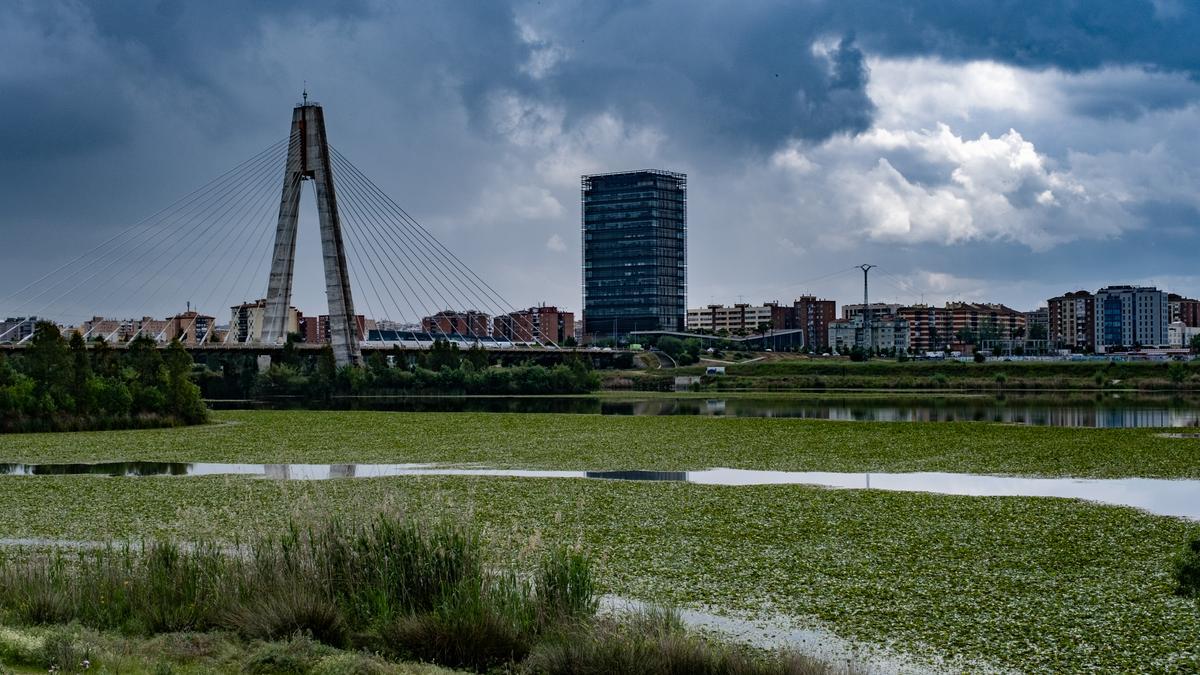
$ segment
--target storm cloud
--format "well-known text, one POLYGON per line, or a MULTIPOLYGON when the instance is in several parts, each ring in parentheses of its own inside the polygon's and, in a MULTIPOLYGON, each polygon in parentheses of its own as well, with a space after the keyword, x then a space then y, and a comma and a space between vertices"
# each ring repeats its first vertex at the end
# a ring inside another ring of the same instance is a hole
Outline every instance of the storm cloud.
MULTIPOLYGON (((0 85, 6 108, 0 130, 0 238, 0 298, 281 138, 303 85, 326 107, 331 142, 516 305, 545 301, 579 309, 579 174, 653 166, 685 171, 690 177, 689 303, 771 299, 808 290, 848 301, 858 293, 853 275, 828 275, 863 261, 882 264, 896 299, 933 301, 970 296, 1030 307, 1054 292, 1108 283, 1154 281, 1191 295, 1200 292, 1190 251, 1200 244, 1200 177, 1194 163, 1200 139, 1200 13, 1193 2, 1151 1, 946 3, 938 2, 502 2, 390 3, 362 2, 175 3, 16 2, 0 4, 0 85)), ((318 260, 303 261, 296 303, 312 314, 324 308, 318 260)))

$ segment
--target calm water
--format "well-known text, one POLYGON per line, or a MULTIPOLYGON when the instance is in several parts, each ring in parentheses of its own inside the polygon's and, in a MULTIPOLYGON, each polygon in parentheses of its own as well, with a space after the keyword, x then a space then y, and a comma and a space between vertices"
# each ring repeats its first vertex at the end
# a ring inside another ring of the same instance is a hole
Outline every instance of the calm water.
MULTIPOLYGON (((1126 427, 1200 427, 1200 406, 1196 400, 1168 399, 1137 399, 1106 397, 1086 402, 1028 398, 904 396, 880 397, 731 397, 727 398, 649 397, 612 398, 586 397, 419 397, 337 398, 331 406, 340 409, 363 409, 417 412, 469 412, 568 413, 614 415, 679 415, 792 418, 855 421, 903 422, 920 421, 972 421, 1067 427, 1111 428, 1126 427)), ((262 407, 287 409, 289 401, 247 402, 216 402, 210 404, 216 408, 262 407)))
POLYGON ((844 489, 871 489, 976 496, 1028 496, 1074 498, 1142 509, 1151 513, 1200 520, 1200 480, 1179 480, 1135 478, 1113 479, 1030 478, 935 472, 885 473, 793 472, 719 468, 697 471, 574 471, 467 468, 425 464, 284 464, 117 462, 92 464, 0 464, 0 475, 67 475, 90 474, 131 477, 158 476, 242 475, 289 480, 316 480, 402 476, 449 476, 456 475, 613 480, 675 481, 709 485, 734 486, 802 484, 844 489))

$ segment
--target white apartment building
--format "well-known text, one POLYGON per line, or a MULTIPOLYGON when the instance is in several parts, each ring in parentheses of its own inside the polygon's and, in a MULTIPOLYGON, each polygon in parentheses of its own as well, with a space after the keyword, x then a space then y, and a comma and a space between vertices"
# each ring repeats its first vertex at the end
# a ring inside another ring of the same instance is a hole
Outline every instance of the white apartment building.
POLYGON ((687 330, 701 330, 713 332, 724 330, 731 333, 738 332, 756 332, 759 326, 772 320, 772 306, 757 306, 740 303, 732 306, 712 305, 702 308, 688 309, 686 323, 687 330))
POLYGON ((861 312, 855 318, 838 320, 830 323, 828 331, 828 343, 834 349, 850 349, 856 346, 866 349, 893 349, 899 351, 907 351, 909 344, 908 322, 902 319, 892 319, 886 320, 872 319, 870 334, 863 327, 864 323, 861 312))
POLYGON ((1094 297, 1095 331, 1096 352, 1103 352, 1112 347, 1131 347, 1135 346, 1150 347, 1165 346, 1169 344, 1168 326, 1170 314, 1167 293, 1151 287, 1111 286, 1098 290, 1094 297))

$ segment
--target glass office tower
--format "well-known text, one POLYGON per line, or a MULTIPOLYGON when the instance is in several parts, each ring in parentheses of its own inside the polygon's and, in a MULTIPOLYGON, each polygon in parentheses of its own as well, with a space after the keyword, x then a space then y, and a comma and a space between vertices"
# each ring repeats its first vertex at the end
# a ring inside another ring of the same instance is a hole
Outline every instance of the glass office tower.
POLYGON ((582 176, 583 334, 591 340, 624 335, 636 330, 684 331, 686 314, 686 175, 661 169, 582 176))

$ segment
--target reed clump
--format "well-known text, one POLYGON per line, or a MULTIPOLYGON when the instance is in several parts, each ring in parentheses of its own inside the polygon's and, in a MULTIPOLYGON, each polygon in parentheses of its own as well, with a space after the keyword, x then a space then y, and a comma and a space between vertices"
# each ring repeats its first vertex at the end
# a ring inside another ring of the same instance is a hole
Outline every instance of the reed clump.
POLYGON ((381 515, 354 525, 338 519, 290 523, 283 532, 228 546, 207 542, 157 541, 72 551, 55 549, 0 563, 0 614, 6 622, 28 625, 77 624, 95 629, 140 636, 187 632, 232 631, 246 640, 268 642, 302 635, 329 646, 384 648, 393 654, 480 668, 522 659, 541 634, 562 625, 587 620, 595 611, 597 601, 589 563, 581 553, 564 548, 552 549, 526 571, 519 565, 486 565, 480 539, 471 528, 451 521, 429 522, 393 515, 381 515))
POLYGON ((674 672, 749 674, 818 672, 785 666, 785 661, 714 645, 687 634, 676 622, 635 618, 627 624, 612 617, 597 618, 598 592, 589 561, 581 551, 563 546, 549 548, 534 561, 503 564, 487 558, 475 530, 453 521, 431 522, 384 514, 353 524, 335 518, 289 524, 282 532, 235 544, 158 541, 79 550, 52 549, 0 560, 0 623, 50 627, 35 660, 62 670, 87 658, 89 646, 65 626, 119 634, 190 662, 218 659, 248 672, 319 672, 342 668, 365 672, 387 671, 377 654, 398 661, 419 661, 482 672, 500 670, 531 673, 674 672), (230 644, 239 644, 244 656, 229 655, 230 644))

